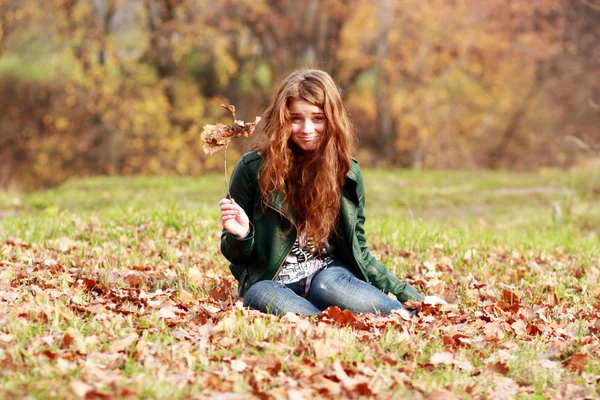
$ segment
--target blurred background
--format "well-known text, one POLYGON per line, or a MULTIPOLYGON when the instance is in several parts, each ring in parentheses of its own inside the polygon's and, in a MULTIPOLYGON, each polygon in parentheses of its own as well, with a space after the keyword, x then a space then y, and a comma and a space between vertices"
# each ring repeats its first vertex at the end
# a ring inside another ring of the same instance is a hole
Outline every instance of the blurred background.
MULTIPOLYGON (((103 175, 197 175, 222 169, 222 156, 205 156, 199 139, 203 124, 230 123, 230 115, 218 105, 228 102, 237 106, 238 118, 249 121, 264 111, 283 76, 297 67, 318 67, 329 71, 341 87, 359 139, 358 158, 363 166, 423 169, 600 169, 600 1, 594 0, 49 0, 0 0, 0 190, 29 190, 57 185, 72 176, 103 175)), ((238 142, 230 153, 233 161, 245 150, 238 142)))

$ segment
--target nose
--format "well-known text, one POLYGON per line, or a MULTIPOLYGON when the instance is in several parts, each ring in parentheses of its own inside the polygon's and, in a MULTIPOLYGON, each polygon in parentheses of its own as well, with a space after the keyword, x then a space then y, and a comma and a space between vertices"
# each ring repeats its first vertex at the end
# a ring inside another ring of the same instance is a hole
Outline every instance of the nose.
POLYGON ((306 119, 302 125, 302 127, 301 132, 305 134, 310 134, 314 132, 314 126, 313 122, 309 119, 307 121, 306 119))

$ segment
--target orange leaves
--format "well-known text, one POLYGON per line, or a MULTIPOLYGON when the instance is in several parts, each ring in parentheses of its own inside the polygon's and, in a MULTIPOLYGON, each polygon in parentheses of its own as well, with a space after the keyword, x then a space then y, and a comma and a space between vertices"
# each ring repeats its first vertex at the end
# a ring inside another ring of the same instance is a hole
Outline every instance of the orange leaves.
POLYGON ((508 366, 504 363, 500 362, 493 362, 495 363, 488 364, 487 369, 489 371, 496 372, 500 374, 505 376, 508 374, 509 370, 508 366))
POLYGON ((354 326, 357 321, 357 316, 349 310, 341 310, 338 306, 330 307, 317 316, 318 319, 326 322, 330 322, 344 326, 354 326))
POLYGON ((94 292, 98 294, 106 294, 108 291, 107 287, 104 284, 100 283, 96 280, 91 279, 87 278, 83 278, 82 283, 86 290, 94 292))
POLYGON ((578 373, 576 374, 581 375, 584 369, 588 362, 588 354, 576 353, 571 358, 568 364, 567 368, 572 371, 578 373))
MULTIPOLYGON (((527 381, 529 375, 554 377, 542 394, 547 397, 588 397, 600 378, 594 368, 597 363, 600 302, 590 295, 585 305, 578 298, 589 294, 561 286, 556 277, 547 276, 543 282, 521 281, 526 275, 519 270, 535 263, 541 271, 565 273, 561 268, 577 268, 581 263, 567 262, 557 256, 526 256, 505 252, 473 252, 469 273, 459 272, 462 255, 449 256, 410 254, 410 262, 417 267, 408 279, 422 290, 431 282, 446 294, 455 294, 458 302, 450 307, 408 302, 403 305, 418 312, 417 316, 398 310, 389 315, 357 314, 333 306, 313 318, 292 314, 280 318, 244 308, 235 293, 235 281, 223 265, 206 256, 205 250, 194 250, 174 231, 165 253, 177 252, 177 263, 131 259, 115 250, 96 250, 92 255, 82 258, 79 242, 55 241, 50 249, 14 238, 0 249, 2 253, 0 292, 0 322, 9 321, 0 332, 0 365, 8 375, 22 370, 25 361, 41 372, 48 369, 65 377, 64 389, 73 398, 136 398, 148 392, 145 379, 162 387, 186 385, 192 398, 228 397, 232 391, 251 398, 433 398, 464 397, 465 393, 474 398, 532 397, 538 389, 527 381), (514 282, 475 268, 479 261, 516 271, 514 282), (41 326, 44 333, 26 332, 30 338, 23 344, 23 333, 13 326, 41 326), (448 377, 443 386, 429 378, 440 373, 448 377)), ((155 246, 146 243, 142 249, 162 260, 155 246)), ((585 278, 594 270, 589 266, 585 278)))
POLYGON ((512 292, 508 290, 504 289, 502 293, 502 300, 508 304, 509 305, 511 305, 518 304, 520 300, 518 296, 512 292))

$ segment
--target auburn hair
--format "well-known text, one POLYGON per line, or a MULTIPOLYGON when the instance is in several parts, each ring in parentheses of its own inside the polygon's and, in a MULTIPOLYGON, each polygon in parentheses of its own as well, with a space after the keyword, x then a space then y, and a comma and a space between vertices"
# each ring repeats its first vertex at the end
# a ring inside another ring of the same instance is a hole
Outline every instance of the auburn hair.
POLYGON ((354 144, 354 134, 338 88, 329 74, 321 70, 311 69, 301 69, 293 72, 284 79, 272 103, 265 113, 258 145, 264 166, 259 175, 259 182, 264 208, 275 193, 279 192, 283 199, 284 211, 291 207, 295 215, 298 233, 311 240, 316 249, 320 249, 335 230, 340 211, 341 191, 345 181, 345 177, 351 166, 351 154, 354 144), (292 131, 290 109, 290 103, 295 100, 304 100, 322 109, 326 120, 326 129, 320 138, 316 149, 309 154, 305 154, 290 139, 292 131))

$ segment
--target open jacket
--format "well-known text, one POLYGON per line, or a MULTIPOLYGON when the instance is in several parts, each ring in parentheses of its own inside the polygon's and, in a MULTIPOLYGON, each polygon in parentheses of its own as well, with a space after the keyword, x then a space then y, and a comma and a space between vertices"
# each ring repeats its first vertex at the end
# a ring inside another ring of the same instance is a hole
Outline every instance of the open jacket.
MULTIPOLYGON (((233 172, 230 187, 231 196, 245 211, 250 221, 250 233, 244 238, 239 238, 223 230, 221 241, 221 253, 231 262, 230 270, 239 283, 239 295, 243 297, 250 286, 262 280, 272 280, 279 272, 297 237, 293 211, 289 210, 290 220, 285 216, 281 196, 277 195, 273 196, 267 207, 263 206, 257 178, 262 165, 262 157, 255 151, 246 154, 239 160, 233 172)), ((394 275, 369 252, 366 241, 364 227, 365 216, 364 211, 365 197, 362 176, 357 160, 353 160, 342 191, 340 216, 338 230, 339 238, 335 243, 333 256, 345 263, 357 277, 373 285, 385 293, 393 293, 401 303, 410 300, 422 300, 423 296, 408 284, 401 281, 394 275)))

